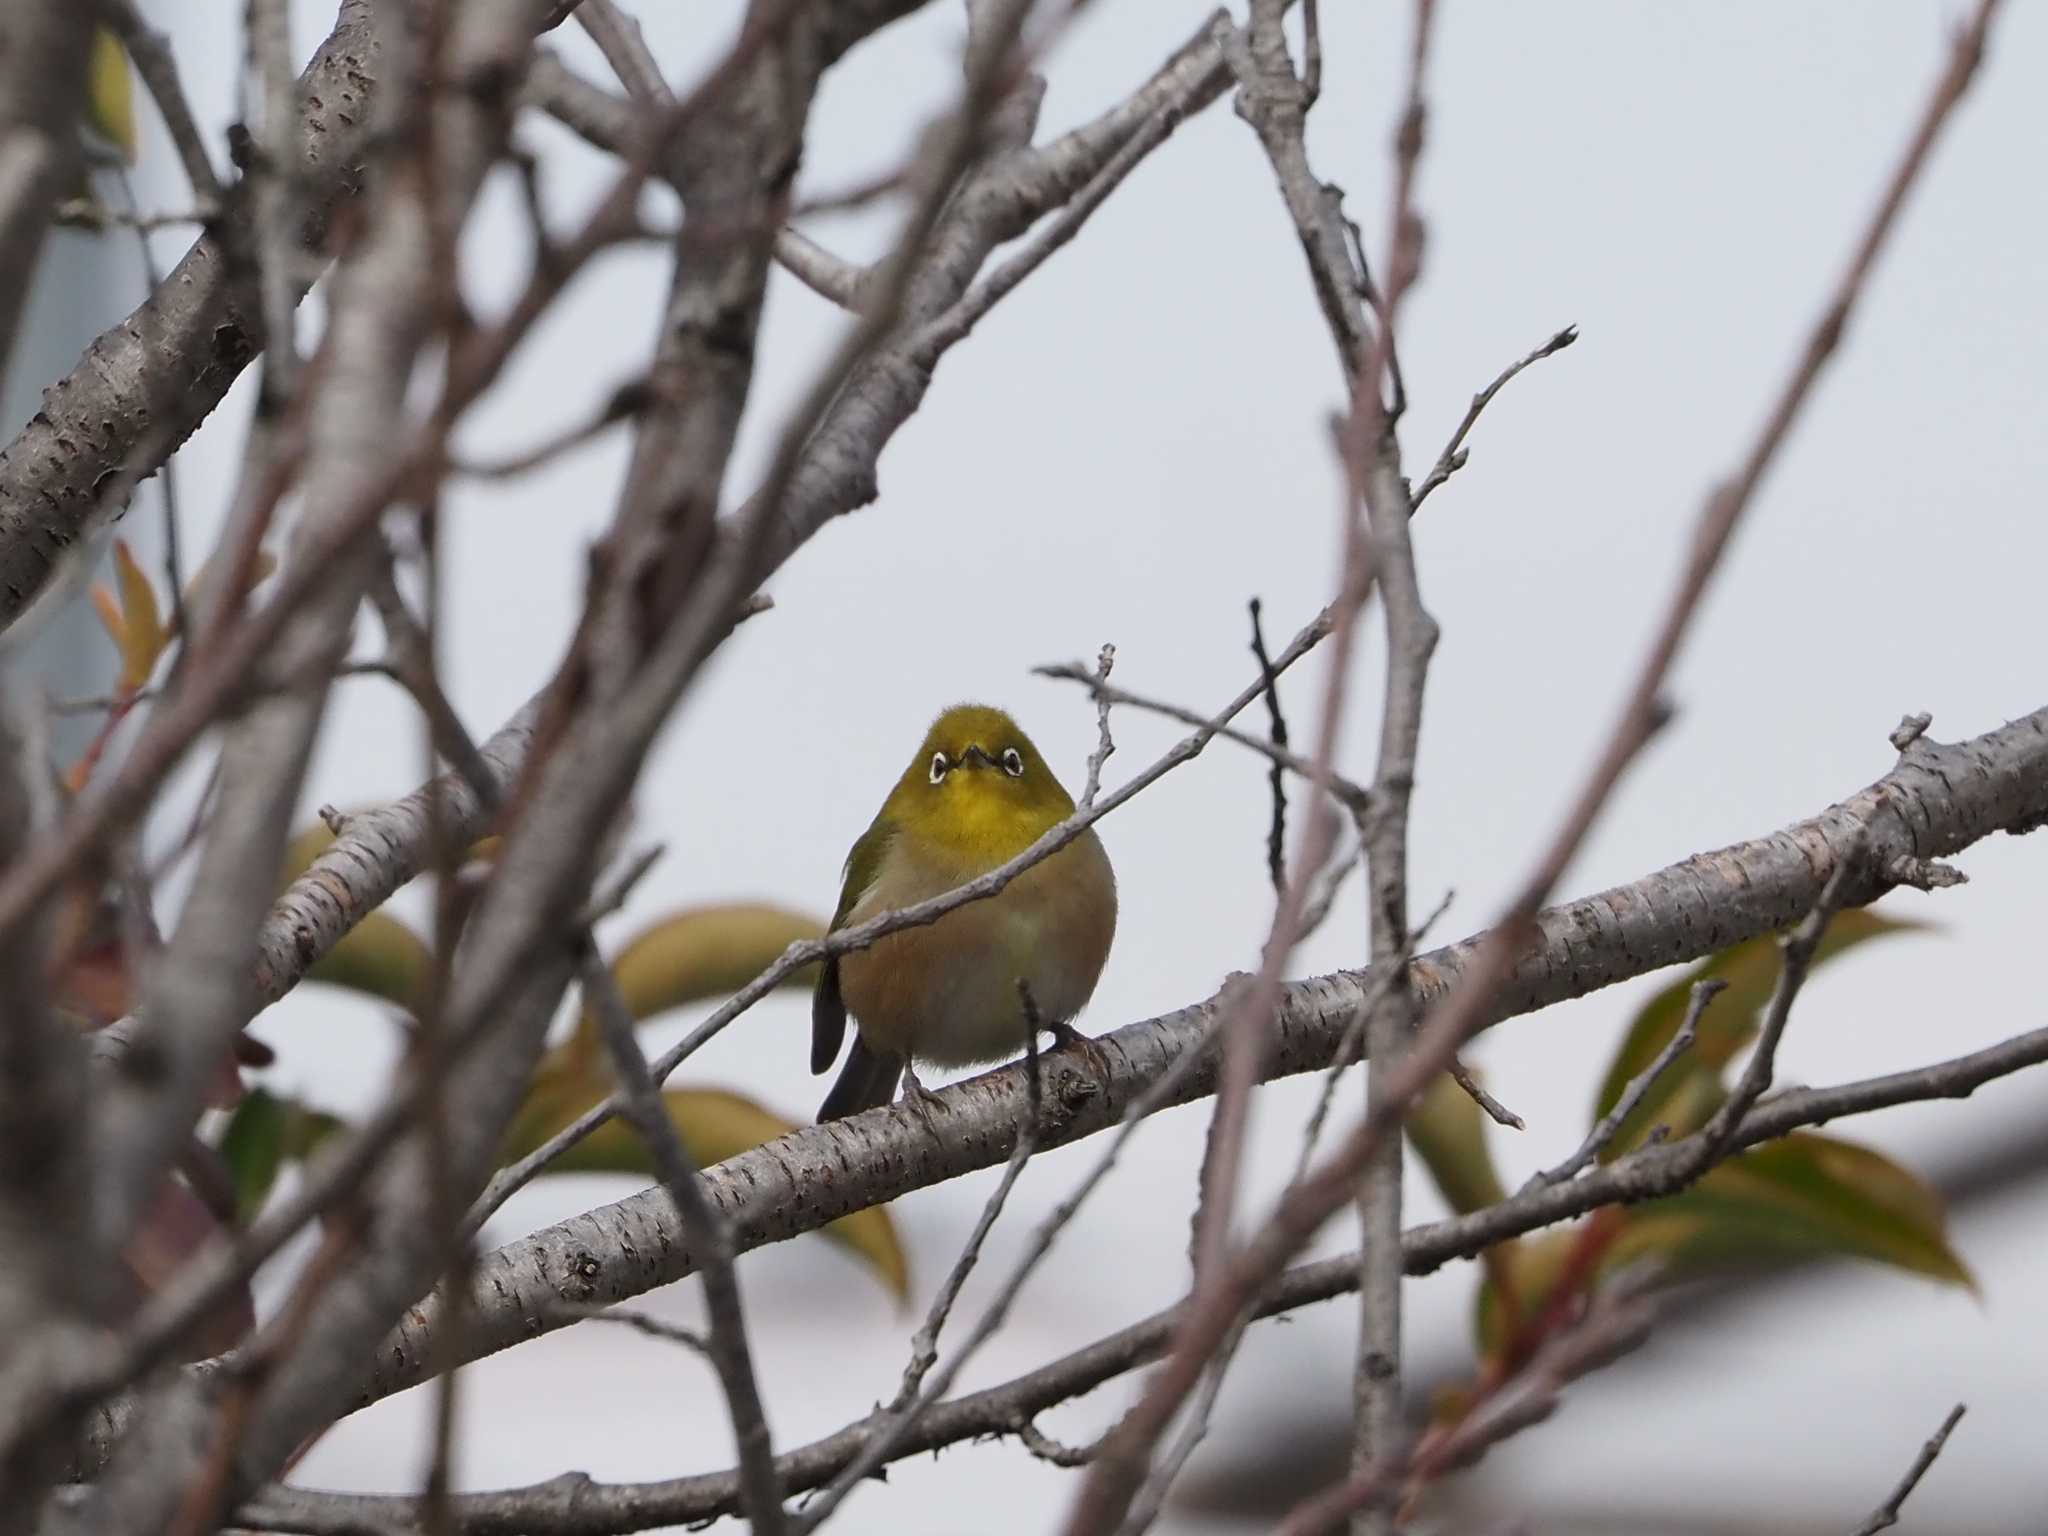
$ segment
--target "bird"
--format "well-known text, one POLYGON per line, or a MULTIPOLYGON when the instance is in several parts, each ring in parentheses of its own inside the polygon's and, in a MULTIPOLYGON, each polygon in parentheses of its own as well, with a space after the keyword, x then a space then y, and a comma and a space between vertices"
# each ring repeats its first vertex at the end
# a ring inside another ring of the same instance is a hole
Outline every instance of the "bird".
MULTIPOLYGON (((989 897, 957 907, 929 925, 896 930, 864 948, 826 959, 813 986, 812 1072, 821 1075, 837 1060, 850 1014, 857 1026, 851 1051, 818 1115, 822 1123, 892 1102, 901 1079, 921 1106, 931 1100, 913 1064, 960 1067, 998 1061, 1027 1046, 1033 1027, 1051 1030, 1062 1042, 1077 1038, 1070 1025, 1094 991, 1112 944, 1117 916, 1116 881, 1106 852, 1092 827, 989 897)), ((1011 860, 1076 811, 1074 802, 1040 752, 1007 713, 971 702, 944 709, 845 861, 832 932, 945 893, 1011 860)))

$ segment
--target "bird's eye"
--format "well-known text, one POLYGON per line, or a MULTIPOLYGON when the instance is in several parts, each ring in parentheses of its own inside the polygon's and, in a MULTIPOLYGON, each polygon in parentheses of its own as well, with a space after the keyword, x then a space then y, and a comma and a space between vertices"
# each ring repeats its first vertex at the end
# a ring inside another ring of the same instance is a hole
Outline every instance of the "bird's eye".
POLYGON ((1013 777, 1021 777, 1024 771, 1024 762, 1021 754, 1014 746, 1003 751, 1001 760, 1004 771, 1013 777))
POLYGON ((935 785, 940 783, 945 777, 951 765, 943 751, 935 754, 931 761, 929 772, 929 782, 935 785))

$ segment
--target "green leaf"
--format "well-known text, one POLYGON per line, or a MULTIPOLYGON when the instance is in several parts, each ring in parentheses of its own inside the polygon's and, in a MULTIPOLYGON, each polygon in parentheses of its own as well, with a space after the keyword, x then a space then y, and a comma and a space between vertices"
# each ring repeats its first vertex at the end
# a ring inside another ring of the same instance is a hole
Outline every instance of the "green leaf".
MULTIPOLYGON (((1712 976, 1728 984, 1702 1016, 1695 1044, 1657 1079, 1601 1155, 1605 1162, 1637 1148, 1655 1125, 1666 1124, 1675 1138, 1702 1126, 1725 1096, 1723 1069, 1754 1040, 1780 972, 1779 949, 1775 936, 1764 936, 1732 947, 1692 967, 1684 976, 1654 996, 1637 1014, 1601 1085, 1592 1120, 1594 1124, 1618 1102, 1628 1085, 1651 1064, 1680 1028, 1694 982, 1712 976)), ((1930 929, 1935 926, 1918 920, 1890 917, 1866 908, 1840 912, 1833 918, 1813 957, 1814 968, 1870 940, 1901 932, 1930 929)))
POLYGON ((1859 1257, 1975 1290, 1975 1281, 1950 1242, 1940 1195, 1919 1177, 1871 1148, 1822 1134, 1796 1133, 1758 1147, 1717 1167, 1689 1190, 1627 1211, 1627 1227, 1608 1254, 1608 1269, 1645 1257, 1668 1263, 1675 1278, 1726 1265, 1783 1263, 1828 1256, 1859 1257))
POLYGON ((1447 1074, 1440 1074, 1420 1097, 1405 1124, 1410 1143, 1453 1212, 1463 1215, 1500 1202, 1507 1196, 1492 1159, 1483 1115, 1477 1103, 1447 1074))
POLYGON ((232 1177, 237 1220, 244 1225, 260 1210, 283 1164, 287 1110, 285 1103, 259 1086, 248 1091, 223 1130, 217 1147, 232 1177))
MULTIPOLYGON (((670 1089, 661 1095, 671 1121, 698 1167, 708 1168, 798 1128, 745 1096, 715 1088, 670 1089)), ((508 1163, 533 1150, 611 1092, 608 1078, 579 1069, 566 1047, 552 1053, 538 1073, 528 1099, 515 1119, 500 1160, 508 1163)), ((835 1220, 822 1229, 823 1235, 848 1249, 874 1272, 899 1304, 909 1298, 908 1260, 887 1209, 876 1206, 835 1220)), ((653 1162, 639 1134, 623 1119, 616 1116, 550 1163, 544 1175, 580 1172, 627 1173, 653 1179, 653 1162)))
POLYGON ((234 1186, 237 1221, 245 1226, 261 1209, 284 1165, 305 1159, 330 1136, 345 1128, 346 1123, 327 1113, 313 1109, 293 1099, 276 1096, 259 1086, 248 1091, 222 1131, 217 1149, 229 1171, 234 1186))

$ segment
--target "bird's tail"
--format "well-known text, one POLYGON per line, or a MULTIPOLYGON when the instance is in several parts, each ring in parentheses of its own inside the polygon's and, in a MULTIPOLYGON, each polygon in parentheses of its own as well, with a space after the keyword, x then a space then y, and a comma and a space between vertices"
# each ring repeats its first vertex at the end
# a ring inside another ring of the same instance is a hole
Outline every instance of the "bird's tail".
POLYGON ((890 1103, 894 1099, 905 1062, 901 1055, 871 1050, 856 1031, 854 1042, 845 1064, 820 1110, 817 1120, 824 1123, 890 1103))

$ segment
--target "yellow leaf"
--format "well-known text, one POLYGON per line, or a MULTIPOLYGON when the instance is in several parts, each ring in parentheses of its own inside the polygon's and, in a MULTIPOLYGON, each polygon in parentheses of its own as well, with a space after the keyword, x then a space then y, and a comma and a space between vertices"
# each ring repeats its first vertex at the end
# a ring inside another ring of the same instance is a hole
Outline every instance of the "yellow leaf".
POLYGON ((91 589, 91 600, 102 625, 117 649, 125 653, 126 646, 124 617, 119 603, 113 594, 104 584, 95 583, 91 589))
POLYGON ((307 971, 307 979, 355 991, 389 1002, 416 1015, 430 975, 432 956, 427 944, 404 922, 381 911, 371 911, 307 971))
MULTIPOLYGON (((667 1010, 737 991, 776 960, 791 943, 821 936, 825 925, 811 917, 765 904, 728 904, 678 911, 644 929, 613 958, 612 969, 632 1018, 643 1022, 667 1010)), ((596 1055, 597 1025, 587 1008, 579 1021, 573 1050, 586 1062, 596 1055)), ((816 967, 805 967, 784 980, 784 987, 810 987, 816 967)))
POLYGON ((124 662, 119 684, 124 691, 143 688, 153 672, 168 640, 153 588, 125 540, 115 540, 114 557, 124 621, 119 642, 124 662))
POLYGON ((305 873, 315 859, 333 843, 335 835, 323 820, 317 820, 291 838, 286 846, 279 889, 287 887, 305 873))
MULTIPOLYGON (((668 1089, 662 1096, 670 1118, 695 1163, 706 1169, 798 1128, 747 1097, 718 1088, 668 1089)), ((567 1053, 557 1050, 545 1062, 509 1134, 501 1161, 511 1161, 535 1148, 611 1092, 606 1078, 578 1069, 567 1053)), ((909 1298, 908 1260, 887 1209, 878 1205, 835 1220, 820 1230, 824 1236, 849 1250, 876 1274, 899 1305, 909 1298)), ((623 1119, 615 1116, 549 1165, 547 1173, 600 1172, 653 1176, 653 1162, 639 1134, 623 1119)))
POLYGON ((124 160, 133 165, 138 154, 138 139, 133 100, 133 88, 128 59, 118 39, 106 27, 96 28, 89 63, 88 110, 91 127, 121 150, 124 160))

